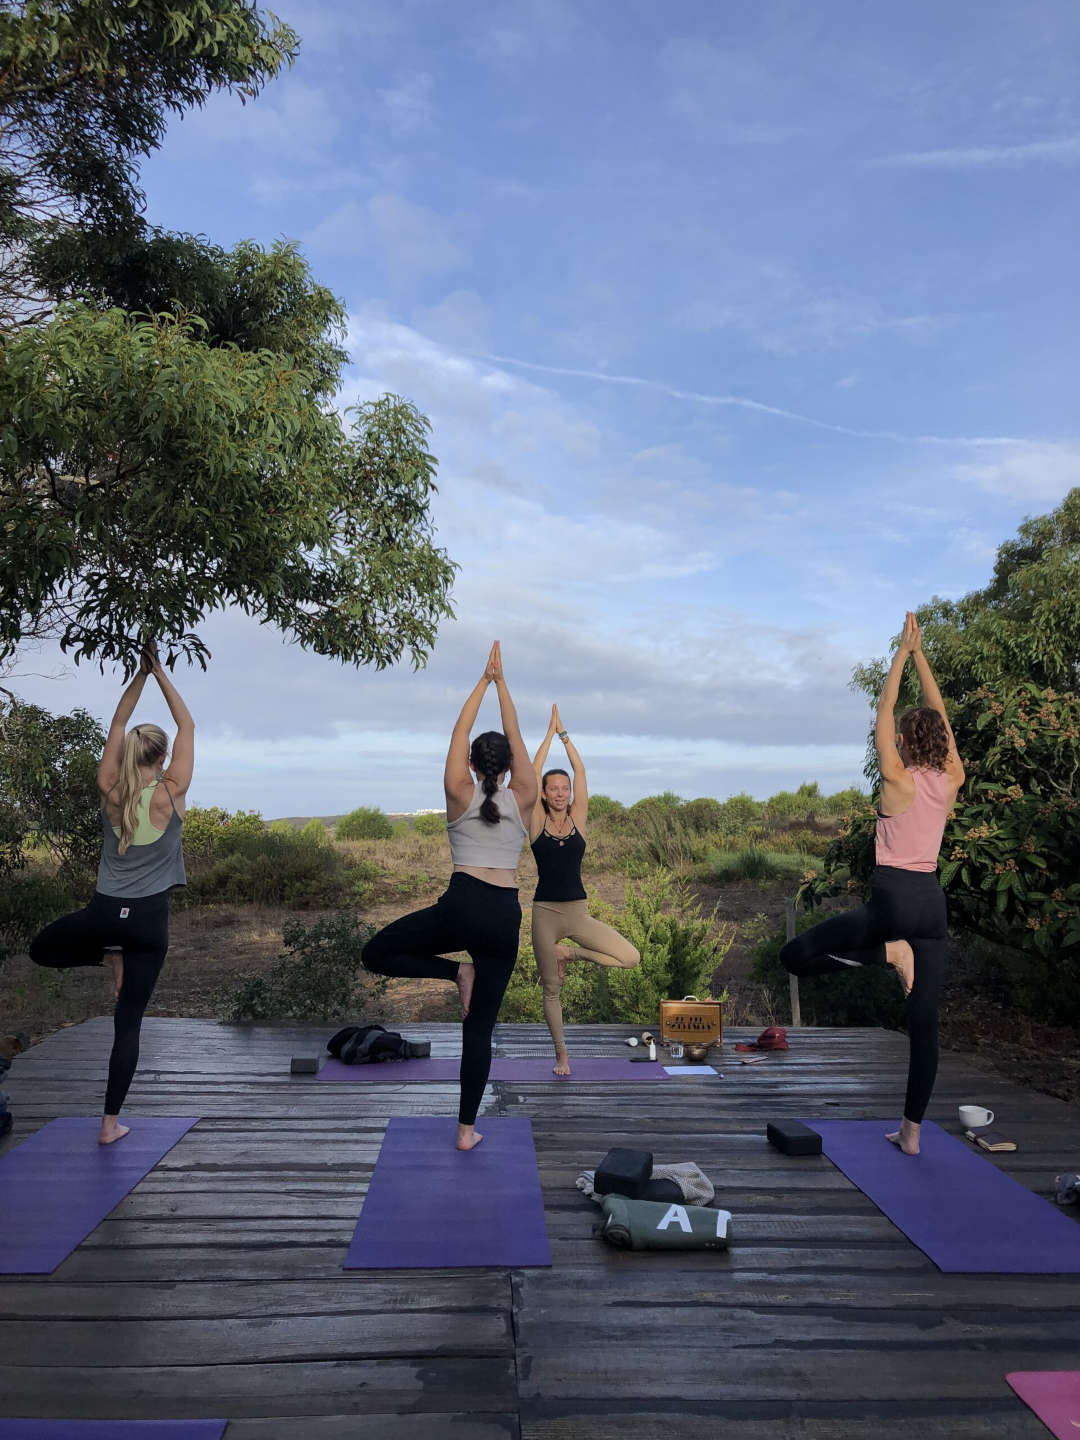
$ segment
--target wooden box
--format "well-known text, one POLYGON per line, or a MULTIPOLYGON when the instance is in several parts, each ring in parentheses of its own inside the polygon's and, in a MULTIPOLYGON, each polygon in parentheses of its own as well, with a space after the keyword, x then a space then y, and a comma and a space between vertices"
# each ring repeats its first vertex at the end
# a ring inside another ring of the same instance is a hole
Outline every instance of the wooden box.
POLYGON ((660 1015, 661 1040, 665 1042, 676 1041, 709 1045, 720 1043, 722 1036, 721 1003, 715 1000, 700 1001, 692 995, 680 1000, 661 1000, 660 1015))

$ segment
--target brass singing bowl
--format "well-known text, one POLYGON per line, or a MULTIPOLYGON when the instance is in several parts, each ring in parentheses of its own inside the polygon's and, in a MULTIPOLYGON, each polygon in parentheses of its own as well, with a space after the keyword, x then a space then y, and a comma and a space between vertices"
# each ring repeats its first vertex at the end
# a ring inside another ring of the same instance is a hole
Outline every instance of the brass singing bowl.
POLYGON ((685 1046, 684 1055, 686 1060, 695 1063, 703 1063, 707 1058, 709 1049, 708 1045, 700 1043, 690 1043, 685 1046))

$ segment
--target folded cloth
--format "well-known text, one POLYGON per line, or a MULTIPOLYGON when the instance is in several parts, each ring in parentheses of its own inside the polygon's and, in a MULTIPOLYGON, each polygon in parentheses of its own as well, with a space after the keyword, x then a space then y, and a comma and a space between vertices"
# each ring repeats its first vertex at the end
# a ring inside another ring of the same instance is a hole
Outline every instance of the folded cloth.
POLYGON ((631 1199, 616 1195, 606 1195, 602 1201, 604 1220, 598 1231, 601 1237, 617 1248, 640 1250, 650 1249, 671 1250, 724 1250, 728 1249, 731 1212, 725 1210, 631 1199))
MULTIPOLYGON (((680 1162, 671 1164, 653 1164, 651 1178, 672 1180, 679 1186, 684 1201, 693 1205, 708 1205, 715 1198, 715 1190, 711 1182, 695 1162, 680 1162)), ((597 1203, 601 1203, 604 1197, 594 1190, 595 1171, 588 1170, 581 1173, 576 1180, 576 1187, 597 1203)))

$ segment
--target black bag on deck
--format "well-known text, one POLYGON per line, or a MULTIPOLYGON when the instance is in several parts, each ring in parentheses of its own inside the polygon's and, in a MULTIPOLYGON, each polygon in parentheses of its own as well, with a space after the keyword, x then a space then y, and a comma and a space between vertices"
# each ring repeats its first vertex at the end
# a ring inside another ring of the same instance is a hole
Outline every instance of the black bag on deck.
POLYGON ((634 1198, 640 1197, 648 1184, 652 1173, 653 1157, 651 1152, 622 1148, 612 1148, 605 1156, 595 1172, 594 1189, 597 1194, 605 1195, 612 1193, 634 1198))
POLYGON ((351 1065, 378 1063, 409 1058, 425 1058, 430 1056, 431 1046, 429 1041, 407 1041, 400 1033, 387 1031, 381 1024, 349 1026, 336 1033, 327 1043, 328 1052, 343 1063, 351 1065))

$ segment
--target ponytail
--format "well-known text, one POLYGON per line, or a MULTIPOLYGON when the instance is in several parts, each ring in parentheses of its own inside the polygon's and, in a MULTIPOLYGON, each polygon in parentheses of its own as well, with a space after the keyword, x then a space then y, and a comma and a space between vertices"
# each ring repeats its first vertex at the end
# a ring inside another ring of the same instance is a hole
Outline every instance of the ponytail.
POLYGON ((140 768, 163 763, 167 753, 168 743, 166 733, 157 725, 140 725, 133 728, 125 737, 121 761, 121 770, 116 797, 121 813, 120 823, 119 854, 125 854, 135 834, 139 801, 142 791, 140 768))
POLYGON ((485 798, 479 812, 482 819, 489 824, 499 824, 502 818, 494 799, 498 791, 499 776, 510 768, 512 755, 509 743, 504 733, 491 731, 483 733, 473 741, 470 751, 470 763, 481 778, 481 784, 485 798))

